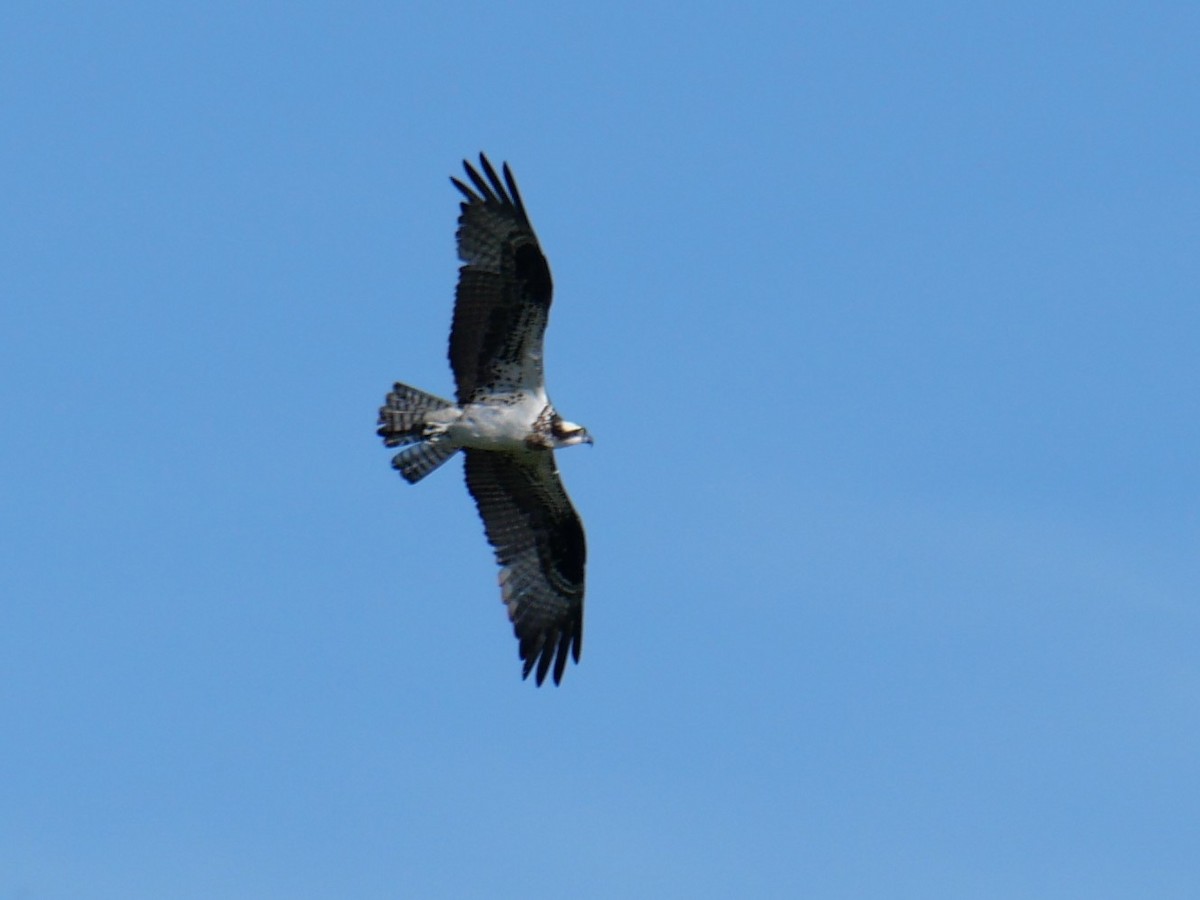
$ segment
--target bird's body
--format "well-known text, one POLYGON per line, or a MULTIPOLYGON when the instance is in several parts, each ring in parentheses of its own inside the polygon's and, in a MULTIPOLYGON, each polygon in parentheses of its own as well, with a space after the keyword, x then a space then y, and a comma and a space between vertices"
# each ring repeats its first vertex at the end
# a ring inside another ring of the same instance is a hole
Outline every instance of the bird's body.
POLYGON ((458 252, 465 265, 460 269, 449 353, 457 384, 457 403, 397 383, 380 411, 378 433, 389 447, 401 447, 392 464, 412 484, 462 450, 465 456, 466 479, 501 568, 501 593, 519 641, 525 677, 535 668, 539 686, 553 663, 554 682, 560 682, 568 655, 579 661, 586 546, 581 522, 563 488, 553 459, 553 450, 593 441, 585 429, 560 417, 545 391, 542 361, 544 335, 552 293, 550 273, 507 164, 503 182, 483 155, 479 156, 486 180, 467 162, 463 166, 475 190, 455 178, 451 180, 464 195, 458 229, 458 252))
POLYGON ((543 392, 535 391, 491 396, 488 401, 469 404, 461 410, 460 416, 449 428, 450 434, 460 440, 463 445, 476 449, 516 452, 523 449, 539 416, 551 404, 543 392))

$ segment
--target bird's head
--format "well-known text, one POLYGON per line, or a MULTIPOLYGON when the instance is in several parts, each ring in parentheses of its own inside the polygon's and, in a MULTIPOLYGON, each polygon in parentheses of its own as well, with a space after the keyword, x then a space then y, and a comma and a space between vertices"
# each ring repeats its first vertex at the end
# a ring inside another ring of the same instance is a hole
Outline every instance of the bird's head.
POLYGON ((551 433, 555 448, 559 449, 580 444, 593 444, 593 438, 583 426, 567 421, 557 416, 553 421, 551 427, 551 433))

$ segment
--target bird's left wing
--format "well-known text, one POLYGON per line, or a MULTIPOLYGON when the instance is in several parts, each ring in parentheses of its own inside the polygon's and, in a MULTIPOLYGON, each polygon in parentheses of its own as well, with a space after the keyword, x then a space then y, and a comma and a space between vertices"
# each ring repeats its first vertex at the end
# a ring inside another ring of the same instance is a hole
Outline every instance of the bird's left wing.
POLYGON ((581 646, 586 544, 582 524, 559 478, 552 451, 540 451, 518 454, 467 449, 465 453, 466 480, 501 568, 501 592, 519 642, 524 678, 536 667, 536 681, 540 686, 553 662, 553 679, 559 684, 569 654, 578 662, 581 646))

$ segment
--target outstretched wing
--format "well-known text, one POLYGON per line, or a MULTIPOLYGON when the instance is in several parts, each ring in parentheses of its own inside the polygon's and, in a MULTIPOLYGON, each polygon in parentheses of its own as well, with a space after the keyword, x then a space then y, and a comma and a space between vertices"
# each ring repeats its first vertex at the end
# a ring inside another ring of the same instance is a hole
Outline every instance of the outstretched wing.
POLYGON ((500 577, 502 597, 520 645, 520 657, 524 661, 523 678, 536 666, 536 682, 541 685, 553 661, 553 682, 560 683, 569 652, 578 663, 581 645, 586 545, 582 524, 562 485, 551 450, 517 454, 466 449, 465 453, 466 482, 480 512, 489 541, 502 568, 500 577))
POLYGON ((552 282, 547 262, 541 251, 509 167, 503 164, 503 182, 482 153, 479 160, 486 178, 464 160, 464 168, 473 188, 455 178, 450 179, 466 198, 461 207, 457 235, 458 256, 465 264, 460 270, 448 356, 456 378, 458 403, 469 403, 479 392, 508 387, 540 387, 543 383, 542 346, 552 294, 552 282))

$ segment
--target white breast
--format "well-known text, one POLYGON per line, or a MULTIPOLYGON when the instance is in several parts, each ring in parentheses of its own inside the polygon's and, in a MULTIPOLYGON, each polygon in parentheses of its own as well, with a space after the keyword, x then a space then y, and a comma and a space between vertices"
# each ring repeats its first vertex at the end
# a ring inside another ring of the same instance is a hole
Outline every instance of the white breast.
POLYGON ((546 398, 528 394, 498 396, 486 402, 469 404, 463 408, 462 414, 450 428, 450 437, 462 446, 480 449, 505 450, 523 449, 533 424, 546 405, 546 398))

